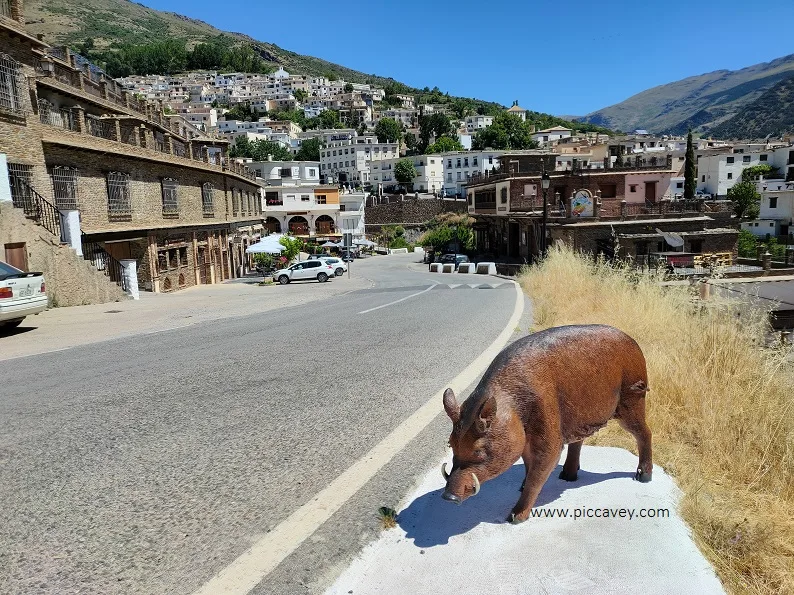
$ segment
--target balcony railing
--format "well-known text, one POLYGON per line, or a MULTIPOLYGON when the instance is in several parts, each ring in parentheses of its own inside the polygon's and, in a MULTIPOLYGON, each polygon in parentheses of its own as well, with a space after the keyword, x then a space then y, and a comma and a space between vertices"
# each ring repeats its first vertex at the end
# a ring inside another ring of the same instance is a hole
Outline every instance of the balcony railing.
POLYGON ((10 0, 0 0, 0 16, 11 18, 12 15, 11 10, 10 0))
POLYGON ((77 126, 75 114, 70 108, 55 108, 52 104, 45 100, 41 99, 38 104, 40 119, 42 123, 72 131, 77 130, 77 126))
POLYGON ((173 154, 182 157, 186 157, 186 148, 185 144, 178 140, 172 139, 172 146, 173 154))
POLYGON ((289 230, 291 234, 298 235, 309 235, 309 228, 307 224, 289 223, 289 230))
POLYGON ((119 285, 124 291, 128 290, 126 277, 123 273, 123 268, 119 261, 114 258, 100 245, 94 242, 87 241, 83 236, 82 245, 82 250, 84 259, 91 262, 95 268, 106 275, 109 280, 119 285))
POLYGON ((115 120, 103 119, 93 116, 85 115, 86 127, 90 135, 100 138, 111 140, 116 140, 115 120))
POLYGON ((22 209, 26 217, 33 220, 54 235, 59 237, 61 242, 65 241, 61 224, 60 214, 56 206, 43 197, 23 178, 9 173, 9 179, 12 192, 12 206, 22 209))

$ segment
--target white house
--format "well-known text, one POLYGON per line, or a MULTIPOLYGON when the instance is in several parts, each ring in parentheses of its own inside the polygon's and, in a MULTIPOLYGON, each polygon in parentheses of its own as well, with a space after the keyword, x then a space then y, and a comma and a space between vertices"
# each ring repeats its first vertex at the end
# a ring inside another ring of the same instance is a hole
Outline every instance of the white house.
POLYGON ((370 182, 370 162, 399 157, 399 143, 378 143, 376 136, 361 136, 343 135, 350 138, 328 141, 325 146, 320 152, 321 173, 328 182, 349 183, 361 182, 365 184, 370 182))
POLYGON ((320 185, 319 162, 311 161, 252 161, 245 164, 248 168, 254 170, 267 186, 293 186, 320 185))
POLYGON ((465 196, 465 186, 471 178, 480 175, 499 166, 499 160, 503 152, 498 151, 467 152, 456 152, 444 153, 440 155, 443 162, 443 193, 448 196, 465 196))
POLYGON ((466 117, 464 121, 467 132, 471 134, 479 130, 489 127, 493 122, 493 116, 483 115, 472 115, 466 117))
POLYGON ((547 144, 556 142, 566 138, 570 138, 572 134, 572 130, 565 127, 559 126, 545 129, 532 134, 532 138, 542 146, 547 144))
POLYGON ((371 183, 375 186, 387 187, 397 185, 398 182, 394 174, 394 169, 397 163, 405 159, 412 160, 416 171, 416 175, 413 181, 413 187, 415 191, 424 192, 441 192, 443 185, 443 156, 431 154, 400 158, 399 156, 372 162, 370 164, 371 183))
POLYGON ((360 239, 365 239, 365 206, 367 194, 366 192, 346 190, 340 193, 339 200, 339 226, 342 234, 351 234, 353 240, 360 239))
POLYGON ((741 176, 744 169, 763 164, 773 165, 774 149, 768 148, 764 145, 748 145, 735 145, 731 152, 722 152, 710 154, 704 154, 699 157, 697 165, 697 188, 704 192, 721 198, 726 196, 728 190, 741 180, 741 176))
POLYGON ((742 222, 741 228, 751 231, 755 235, 762 237, 769 235, 773 237, 780 236, 787 236, 794 228, 794 182, 786 182, 782 180, 758 181, 759 191, 761 195, 759 218, 753 221, 742 222))

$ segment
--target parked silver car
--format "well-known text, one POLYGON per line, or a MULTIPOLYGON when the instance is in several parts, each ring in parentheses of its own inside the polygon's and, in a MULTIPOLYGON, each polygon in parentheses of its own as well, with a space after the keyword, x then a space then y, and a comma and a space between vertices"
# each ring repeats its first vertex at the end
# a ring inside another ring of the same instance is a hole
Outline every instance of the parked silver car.
POLYGON ((334 267, 335 275, 338 276, 342 276, 347 270, 347 264, 341 259, 337 257, 325 256, 314 256, 309 259, 312 260, 320 260, 330 264, 334 267))
POLYGON ((39 272, 25 272, 4 262, 0 261, 0 329, 9 329, 18 326, 26 316, 34 315, 46 310, 48 303, 43 274, 39 272))
POLYGON ((296 280, 306 280, 315 279, 319 282, 325 282, 330 278, 335 276, 335 270, 332 265, 321 260, 308 260, 302 262, 296 263, 284 269, 279 270, 273 273, 273 281, 285 285, 296 280))

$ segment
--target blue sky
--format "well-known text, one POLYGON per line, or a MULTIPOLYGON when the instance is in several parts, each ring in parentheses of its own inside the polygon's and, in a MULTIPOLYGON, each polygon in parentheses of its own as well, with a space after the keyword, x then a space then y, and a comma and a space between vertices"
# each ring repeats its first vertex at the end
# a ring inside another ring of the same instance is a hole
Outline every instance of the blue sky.
POLYGON ((618 102, 653 86, 720 69, 737 69, 794 53, 794 44, 782 24, 794 21, 794 0, 771 0, 760 6, 746 0, 673 0, 652 2, 596 0, 541 1, 528 0, 498 4, 460 0, 453 2, 406 0, 398 2, 304 0, 300 2, 266 3, 238 0, 212 1, 142 0, 148 6, 196 17, 224 30, 240 32, 302 54, 313 55, 366 73, 390 76, 414 87, 437 86, 446 93, 495 101, 508 105, 516 98, 524 108, 561 115, 581 115, 618 102))

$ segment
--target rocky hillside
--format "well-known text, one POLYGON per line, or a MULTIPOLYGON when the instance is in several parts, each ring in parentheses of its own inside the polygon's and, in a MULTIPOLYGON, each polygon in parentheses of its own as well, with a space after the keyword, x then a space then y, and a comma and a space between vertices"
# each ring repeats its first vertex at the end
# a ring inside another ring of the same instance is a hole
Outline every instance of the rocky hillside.
POLYGON ((709 130, 709 134, 717 138, 737 139, 750 138, 778 137, 788 134, 794 134, 794 75, 778 83, 764 93, 756 100, 743 108, 734 116, 728 120, 709 130))
POLYGON ((582 121, 628 132, 637 129, 645 129, 655 133, 685 134, 690 127, 697 132, 704 132, 730 119, 756 100, 777 83, 794 75, 794 54, 788 56, 735 71, 723 70, 688 78, 644 91, 620 103, 583 116, 582 121))

